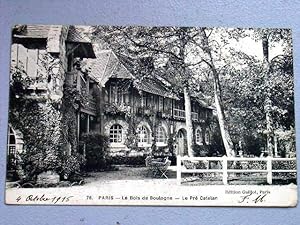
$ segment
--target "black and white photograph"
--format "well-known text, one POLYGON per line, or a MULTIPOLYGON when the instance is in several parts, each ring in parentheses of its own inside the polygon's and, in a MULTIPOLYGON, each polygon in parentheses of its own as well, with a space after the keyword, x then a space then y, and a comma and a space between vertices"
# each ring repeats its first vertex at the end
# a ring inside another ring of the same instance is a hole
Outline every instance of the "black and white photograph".
POLYGON ((252 206, 261 207, 272 206, 295 207, 297 203, 296 154, 292 30, 284 28, 251 28, 148 26, 27 25, 19 24, 12 27, 12 32, 7 143, 6 204, 85 205, 231 206, 252 206))

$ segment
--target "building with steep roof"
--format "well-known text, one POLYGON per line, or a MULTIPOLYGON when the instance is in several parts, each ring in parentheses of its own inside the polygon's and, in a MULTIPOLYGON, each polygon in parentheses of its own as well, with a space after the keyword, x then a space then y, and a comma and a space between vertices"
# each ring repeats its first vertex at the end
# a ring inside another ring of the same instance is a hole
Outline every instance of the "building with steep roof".
MULTIPOLYGON (((153 149, 164 151, 173 155, 187 155, 187 148, 184 101, 183 93, 177 93, 172 90, 173 84, 161 76, 157 73, 155 75, 139 77, 132 74, 126 64, 121 61, 112 50, 102 50, 97 53, 97 59, 87 60, 90 71, 89 76, 97 83, 101 90, 100 98, 99 117, 99 121, 101 121, 101 132, 109 137, 110 142, 109 146, 111 155, 136 155, 149 153, 153 149), (169 152, 172 144, 172 152, 169 152)), ((201 145, 210 145, 211 130, 210 125, 212 117, 212 108, 204 100, 192 95, 191 97, 192 113, 192 118, 194 129, 194 143, 201 145)))
MULTIPOLYGON (((111 49, 101 50, 95 53, 87 27, 81 26, 35 25, 21 25, 14 27, 12 39, 11 67, 21 69, 24 73, 28 82, 25 92, 25 98, 37 101, 40 108, 44 110, 43 119, 50 122, 37 132, 44 133, 54 130, 51 136, 54 145, 59 142, 61 151, 68 155, 72 155, 75 151, 85 155, 85 145, 81 143, 83 134, 97 132, 109 137, 109 152, 111 156, 121 155, 126 156, 146 155, 153 151, 159 154, 187 155, 187 135, 185 121, 185 111, 183 94, 174 92, 171 87, 175 86, 158 72, 151 76, 138 77, 134 75, 125 63, 124 64, 111 49)), ((199 145, 210 145, 212 109, 205 101, 195 96, 191 96, 192 117, 194 132, 194 142, 199 145)), ((11 116, 9 133, 8 150, 8 156, 15 155, 17 151, 26 151, 27 142, 23 138, 23 133, 27 138, 31 127, 24 128, 18 122, 11 108, 11 116)), ((36 124, 31 124, 33 130, 36 124)), ((13 97, 10 102, 14 103, 13 97)))

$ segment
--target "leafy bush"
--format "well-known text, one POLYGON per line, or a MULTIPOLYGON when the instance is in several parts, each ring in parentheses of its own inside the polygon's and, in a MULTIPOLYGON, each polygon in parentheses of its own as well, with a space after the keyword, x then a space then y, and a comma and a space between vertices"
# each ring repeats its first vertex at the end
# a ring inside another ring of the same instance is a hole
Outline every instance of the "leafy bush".
POLYGON ((169 148, 168 146, 164 147, 166 146, 160 146, 155 148, 157 149, 154 151, 152 151, 152 155, 158 157, 164 157, 171 156, 171 151, 170 153, 169 148))
POLYGON ((25 149, 24 153, 19 155, 22 161, 22 168, 24 172, 25 179, 34 180, 39 173, 50 170, 56 171, 60 166, 60 155, 62 143, 60 126, 61 122, 60 112, 54 103, 47 101, 43 98, 26 98, 27 88, 30 83, 30 79, 27 79, 26 74, 20 70, 17 70, 12 72, 12 79, 10 85, 10 99, 9 122, 14 128, 19 130, 23 133, 24 149, 25 149))
POLYGON ((292 127, 290 130, 286 130, 278 129, 276 132, 278 136, 278 141, 279 141, 278 145, 279 149, 279 153, 281 157, 296 157, 296 146, 295 131, 292 127))
POLYGON ((194 152, 196 157, 205 157, 209 156, 210 150, 209 146, 205 145, 201 145, 195 144, 192 146, 192 148, 194 152))
POLYGON ((199 161, 195 164, 195 168, 198 169, 208 169, 209 164, 208 163, 208 162, 203 161, 199 161))
POLYGON ((272 169, 279 170, 296 170, 296 161, 273 161, 272 164, 272 169))
POLYGON ((59 171, 61 167, 61 162, 60 158, 57 153, 57 152, 48 151, 42 152, 43 151, 35 152, 31 152, 27 151, 26 153, 21 154, 22 162, 22 167, 24 171, 25 178, 23 179, 28 180, 35 180, 37 175, 43 172, 49 171, 50 170, 55 171, 59 171))
POLYGON ((132 156, 120 155, 116 155, 118 156, 111 156, 108 161, 110 165, 128 165, 137 166, 141 166, 145 165, 145 163, 146 155, 132 156))
POLYGON ((16 158, 14 154, 9 154, 7 158, 8 162, 7 160, 7 170, 16 170, 16 158))
POLYGON ((109 167, 108 160, 107 162, 108 156, 108 138, 105 136, 97 132, 90 132, 90 133, 82 135, 82 139, 84 146, 85 144, 86 158, 86 169, 89 171, 95 171, 106 169, 109 167))
POLYGON ((7 159, 7 180, 14 181, 22 179, 24 175, 22 168, 22 161, 19 153, 17 151, 17 154, 10 154, 7 159))
POLYGON ((253 135, 245 135, 244 138, 245 146, 244 144, 244 149, 243 149, 245 153, 249 155, 260 156, 261 152, 261 150, 264 146, 265 144, 265 140, 263 136, 257 136, 257 137, 253 135))
POLYGON ((47 97, 39 96, 32 98, 27 98, 31 91, 27 88, 33 83, 22 67, 16 67, 11 69, 10 94, 10 102, 9 121, 12 126, 23 134, 24 147, 24 151, 20 156, 20 161, 17 165, 21 168, 16 168, 16 171, 22 171, 24 180, 35 181, 38 174, 48 171, 52 171, 62 174, 74 174, 79 168, 83 162, 78 155, 74 155, 77 145, 76 131, 75 127, 76 123, 76 114, 75 110, 79 107, 79 96, 77 89, 65 87, 64 92, 64 97, 62 103, 55 100, 48 99, 47 97), (71 145, 72 156, 64 156, 67 144, 71 145))
POLYGON ((59 173, 63 179, 67 179, 74 175, 75 174, 80 172, 83 166, 84 164, 85 166, 85 160, 83 155, 76 153, 72 155, 64 155, 61 159, 61 168, 59 171, 59 173))

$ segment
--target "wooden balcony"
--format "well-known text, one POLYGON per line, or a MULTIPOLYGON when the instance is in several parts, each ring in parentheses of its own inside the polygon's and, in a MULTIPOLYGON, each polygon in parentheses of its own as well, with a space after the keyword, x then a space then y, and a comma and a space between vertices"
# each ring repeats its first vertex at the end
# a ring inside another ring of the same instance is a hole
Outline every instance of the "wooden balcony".
MULTIPOLYGON (((181 120, 185 120, 186 117, 185 110, 179 109, 174 108, 174 113, 173 118, 176 119, 181 120)), ((194 112, 192 112, 192 121, 197 122, 199 121, 199 117, 198 113, 194 112)))
POLYGON ((174 108, 173 112, 174 114, 173 115, 174 119, 185 120, 185 110, 178 109, 174 108))

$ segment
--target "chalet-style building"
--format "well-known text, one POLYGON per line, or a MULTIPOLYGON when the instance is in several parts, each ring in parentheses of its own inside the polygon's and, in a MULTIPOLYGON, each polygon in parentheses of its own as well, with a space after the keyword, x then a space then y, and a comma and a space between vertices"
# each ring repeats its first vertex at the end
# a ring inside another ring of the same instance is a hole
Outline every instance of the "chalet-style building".
MULTIPOLYGON (((111 154, 137 154, 151 151, 153 144, 162 151, 169 151, 168 142, 174 146, 173 155, 187 155, 186 138, 185 112, 184 105, 183 94, 174 94, 171 90, 172 84, 168 81, 157 75, 136 79, 129 71, 126 67, 117 57, 112 50, 103 50, 97 53, 97 59, 93 60, 91 68, 90 77, 97 82, 101 90, 100 102, 99 121, 101 121, 101 132, 109 137, 111 154)), ((192 96, 192 118, 194 130, 194 139, 196 144, 203 145, 209 145, 211 133, 209 121, 212 116, 212 109, 202 100, 192 96)))
MULTIPOLYGON (((81 139, 82 134, 94 131, 109 136, 109 150, 111 155, 136 155, 148 153, 154 149, 168 153, 170 150, 175 155, 187 156, 185 114, 183 94, 175 94, 171 89, 172 83, 158 75, 151 76, 140 79, 133 76, 126 66, 118 58, 112 50, 102 50, 95 53, 91 42, 87 35, 88 31, 84 27, 70 26, 54 26, 46 25, 28 26, 17 26, 13 32, 13 40, 11 57, 12 61, 12 67, 21 67, 31 79, 31 83, 28 88, 28 98, 46 99, 40 102, 47 108, 48 100, 60 104, 64 98, 64 89, 68 87, 76 87, 77 91, 85 96, 85 102, 78 107, 74 121, 77 141, 81 139)), ((201 145, 209 145, 211 136, 210 123, 212 115, 212 108, 199 98, 191 96, 193 129, 194 127, 194 143, 201 145)), ((17 151, 21 152, 25 145, 21 132, 10 123, 8 137, 8 155, 15 155, 17 151)), ((79 141, 73 142, 69 140, 65 144, 64 150, 72 155, 72 148, 84 154, 84 146, 80 146, 79 141)), ((64 114, 59 108, 55 111, 51 110, 51 114, 56 114, 62 119, 64 114)), ((61 123, 60 132, 65 128, 61 123)))

